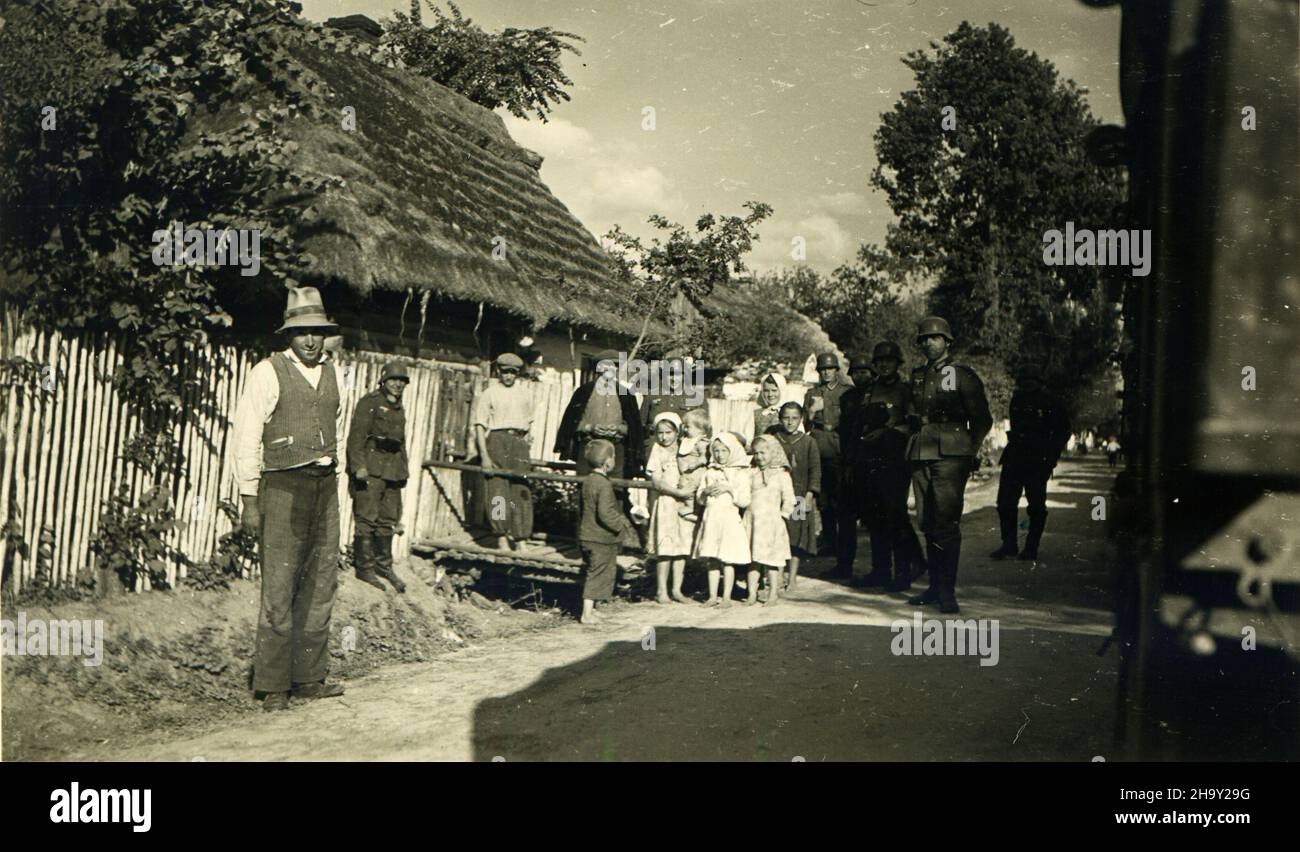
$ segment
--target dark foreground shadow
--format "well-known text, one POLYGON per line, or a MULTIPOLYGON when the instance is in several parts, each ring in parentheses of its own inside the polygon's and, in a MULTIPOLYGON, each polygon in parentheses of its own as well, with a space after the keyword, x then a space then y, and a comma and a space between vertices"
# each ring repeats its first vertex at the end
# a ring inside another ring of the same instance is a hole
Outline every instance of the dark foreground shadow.
POLYGON ((1090 760, 1095 755, 1110 755, 1115 697, 1114 655, 1098 659, 1095 639, 1043 630, 1002 631, 999 635, 999 663, 981 667, 977 656, 895 656, 891 651, 892 631, 888 627, 780 623, 748 630, 658 627, 652 651, 639 642, 611 642, 590 658, 546 672, 533 686, 507 696, 482 702, 475 711, 473 740, 476 760, 739 760, 743 761, 912 760, 1090 760))

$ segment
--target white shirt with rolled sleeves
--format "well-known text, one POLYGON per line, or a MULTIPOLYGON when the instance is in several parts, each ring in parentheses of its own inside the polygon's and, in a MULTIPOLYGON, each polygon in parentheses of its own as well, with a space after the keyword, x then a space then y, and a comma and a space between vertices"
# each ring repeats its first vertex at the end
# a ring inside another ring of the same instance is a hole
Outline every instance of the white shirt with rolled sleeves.
MULTIPOLYGON (((256 364, 250 372, 235 412, 232 433, 234 473, 240 496, 257 496, 263 469, 262 433, 265 425, 271 418, 279 399, 279 383, 270 360, 264 359, 256 364)), ((326 356, 314 367, 303 363, 290 348, 283 352, 313 388, 317 387, 325 367, 335 368, 326 356)), ((342 398, 343 384, 339 380, 340 396, 339 409, 336 413, 336 439, 342 441, 344 426, 342 398)), ((324 456, 306 464, 327 465, 331 463, 330 457, 324 456)))

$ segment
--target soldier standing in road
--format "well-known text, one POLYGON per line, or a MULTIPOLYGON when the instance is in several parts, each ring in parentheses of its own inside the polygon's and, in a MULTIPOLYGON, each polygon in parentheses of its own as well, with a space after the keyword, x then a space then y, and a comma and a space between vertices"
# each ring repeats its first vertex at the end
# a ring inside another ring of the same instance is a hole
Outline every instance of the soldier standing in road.
POLYGON ((1034 365, 1024 365, 1018 370, 1016 389, 1010 402, 1010 432, 1008 444, 1002 455, 997 504, 1003 544, 990 555, 998 560, 1017 555, 1017 533, 1018 503, 1022 492, 1027 496, 1029 528, 1024 548, 1019 554, 1018 559, 1032 561, 1037 560, 1039 544, 1045 527, 1047 482, 1069 439, 1070 427, 1061 403, 1043 387, 1041 369, 1034 365))
POLYGON ((336 591, 339 549, 339 518, 337 484, 337 439, 341 413, 338 375, 323 346, 326 337, 336 332, 338 326, 326 315, 319 292, 312 287, 290 289, 283 326, 277 331, 287 338, 287 347, 256 364, 250 372, 233 418, 234 468, 242 505, 241 522, 245 530, 258 535, 261 560, 261 594, 253 677, 253 690, 263 693, 263 710, 286 710, 290 697, 310 699, 343 695, 342 685, 326 683, 330 624, 336 591))
POLYGON ((913 410, 910 387, 899 375, 903 354, 894 342, 881 342, 874 347, 872 364, 877 377, 866 398, 863 412, 862 466, 865 470, 861 515, 870 532, 872 569, 863 585, 885 587, 886 591, 895 592, 909 589, 913 577, 924 563, 924 557, 907 512, 907 497, 911 476, 906 454, 908 439, 907 414, 913 410))
POLYGON ((401 398, 410 379, 406 366, 395 361, 383 366, 379 388, 361 398, 354 412, 347 444, 347 470, 351 477, 349 488, 353 503, 354 524, 354 557, 356 576, 363 581, 380 589, 385 588, 378 578, 386 579, 401 594, 406 588, 393 569, 392 542, 394 535, 401 533, 402 493, 409 475, 409 459, 406 449, 405 431, 406 420, 401 398))
POLYGON ((833 352, 818 354, 816 364, 821 383, 807 391, 804 405, 808 430, 817 445, 821 461, 822 484, 821 503, 824 541, 820 554, 833 554, 836 558, 835 575, 847 577, 852 573, 853 551, 856 547, 856 520, 846 517, 844 523, 839 523, 844 514, 845 500, 842 491, 841 456, 838 429, 841 411, 840 399, 850 388, 849 383, 841 377, 838 357, 833 352))
POLYGON ((928 549, 929 589, 908 601, 912 606, 939 603, 942 613, 958 613, 955 590, 961 543, 960 523, 963 510, 965 485, 977 464, 977 453, 993 422, 982 382, 972 369, 952 362, 948 350, 953 339, 947 320, 929 316, 920 322, 916 339, 928 362, 913 370, 911 388, 915 413, 911 418, 912 433, 907 449, 921 522, 928 549))
POLYGON ((498 547, 518 550, 521 542, 531 538, 533 523, 532 493, 526 480, 491 475, 490 470, 499 469, 521 473, 531 472, 531 446, 530 435, 534 417, 533 395, 517 381, 524 365, 522 359, 514 353, 502 353, 496 360, 498 381, 490 384, 480 392, 475 402, 472 420, 481 464, 485 475, 485 491, 489 524, 499 537, 498 547))
POLYGON ((840 535, 844 537, 837 549, 837 561, 842 553, 850 568, 853 587, 867 586, 867 578, 856 570, 857 525, 860 515, 861 501, 858 496, 866 481, 866 469, 862 443, 866 400, 875 377, 871 363, 866 357, 854 356, 850 359, 849 374, 852 385, 840 398, 840 417, 837 429, 840 451, 840 486, 843 499, 837 521, 841 526, 847 525, 853 532, 851 540, 841 530, 840 535))

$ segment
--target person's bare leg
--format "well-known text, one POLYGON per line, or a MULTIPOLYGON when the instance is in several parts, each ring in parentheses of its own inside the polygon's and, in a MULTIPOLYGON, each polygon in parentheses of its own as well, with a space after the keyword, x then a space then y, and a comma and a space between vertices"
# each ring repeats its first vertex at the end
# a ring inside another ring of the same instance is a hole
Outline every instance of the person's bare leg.
POLYGON ((592 624, 599 623, 600 619, 594 613, 594 599, 583 599, 583 611, 580 621, 584 624, 592 624))
POLYGON ((708 590, 709 596, 704 605, 715 606, 719 604, 718 589, 718 584, 721 572, 716 568, 710 568, 707 573, 708 590))
POLYGON ((682 591, 686 564, 686 559, 680 558, 671 561, 672 588, 671 594, 671 598, 678 602, 685 603, 689 602, 689 598, 684 595, 682 591))
POLYGON ((668 578, 670 565, 670 561, 659 557, 656 561, 657 602, 663 604, 671 602, 668 595, 668 578))
POLYGON ((785 586, 786 591, 794 590, 797 580, 800 560, 799 557, 791 557, 787 564, 789 573, 785 586))
POLYGON ((746 603, 748 605, 755 605, 758 601, 758 587, 760 579, 760 572, 756 564, 752 564, 747 573, 747 589, 748 593, 746 603))
POLYGON ((723 586, 721 598, 721 606, 730 606, 735 582, 735 565, 725 564, 722 572, 723 586))
POLYGON ((782 572, 780 568, 773 568, 769 567, 767 571, 767 582, 769 593, 764 605, 769 606, 775 605, 779 599, 779 594, 778 590, 780 586, 782 572))

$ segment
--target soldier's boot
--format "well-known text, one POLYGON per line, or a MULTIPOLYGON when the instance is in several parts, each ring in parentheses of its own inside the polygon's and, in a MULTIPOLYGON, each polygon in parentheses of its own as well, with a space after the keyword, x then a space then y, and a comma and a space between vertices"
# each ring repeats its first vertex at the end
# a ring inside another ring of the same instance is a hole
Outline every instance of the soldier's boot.
POLYGON ((942 555, 943 567, 943 584, 940 590, 940 612, 946 614, 954 614, 960 612, 955 593, 955 586, 957 575, 960 552, 960 540, 947 545, 942 555))
POLYGON ((375 573, 392 584, 398 593, 404 593, 406 589, 405 584, 396 574, 393 568, 392 549, 393 534, 386 532, 375 532, 373 538, 375 573))
POLYGON ((927 564, 929 579, 929 586, 923 593, 908 599, 908 604, 914 606, 928 605, 939 602, 943 568, 941 564, 942 552, 931 542, 927 542, 929 549, 927 564))
POLYGON ((904 535, 896 535, 891 548, 893 575, 887 582, 885 586, 885 592, 901 592, 910 589, 913 578, 912 558, 907 541, 904 535))
POLYGON ((1018 559, 1026 561, 1037 561, 1039 545, 1045 528, 1046 512, 1031 519, 1024 548, 1019 554, 1018 559))
POLYGON ((855 578, 853 585, 861 587, 880 587, 888 585, 891 579, 890 574, 891 549, 889 540, 881 530, 870 531, 871 571, 863 577, 855 578))
POLYGON ((1004 511, 999 511, 999 515, 1002 541, 1001 546, 989 555, 994 559, 1002 559, 1016 556, 1018 550, 1017 545, 1016 515, 1014 511, 1009 514, 1004 511))
POLYGON ((358 579, 383 591, 388 591, 374 572, 374 555, 370 531, 363 531, 359 527, 354 537, 353 558, 355 569, 355 574, 358 579))

